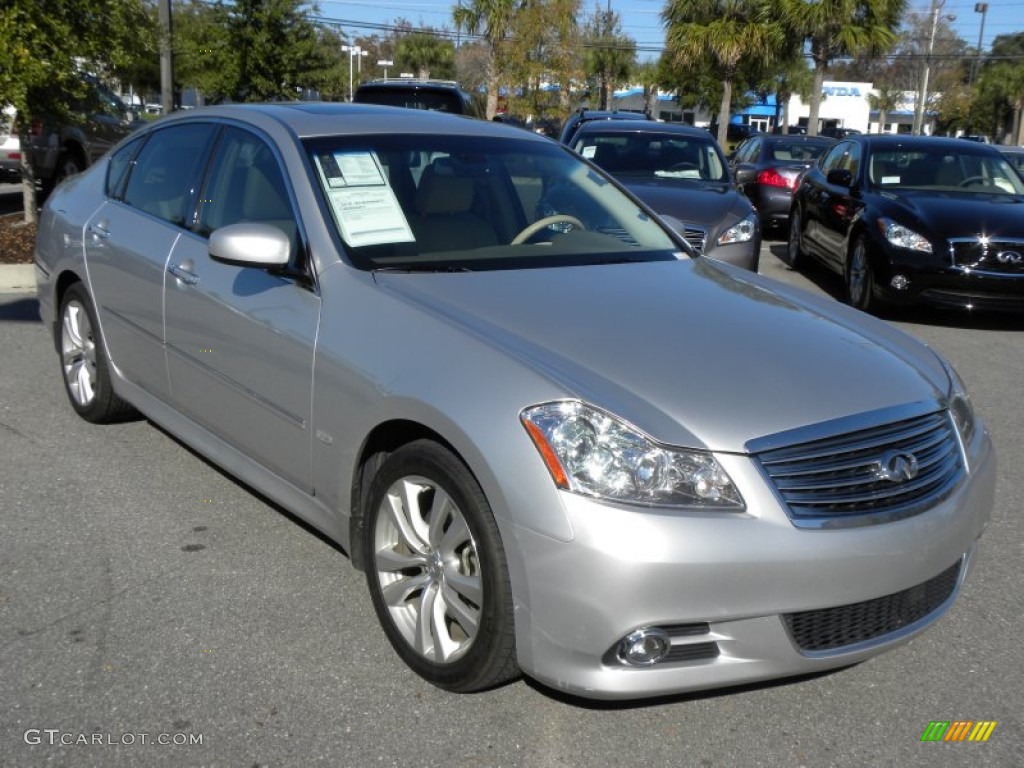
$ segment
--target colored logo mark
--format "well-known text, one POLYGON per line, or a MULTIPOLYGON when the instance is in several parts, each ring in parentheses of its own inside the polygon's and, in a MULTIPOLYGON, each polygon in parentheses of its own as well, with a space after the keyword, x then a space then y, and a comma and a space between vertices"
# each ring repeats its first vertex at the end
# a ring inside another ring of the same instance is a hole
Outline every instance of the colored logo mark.
POLYGON ((919 741, 935 742, 940 741, 952 742, 957 741, 983 742, 988 740, 997 725, 997 721, 930 721, 919 741))

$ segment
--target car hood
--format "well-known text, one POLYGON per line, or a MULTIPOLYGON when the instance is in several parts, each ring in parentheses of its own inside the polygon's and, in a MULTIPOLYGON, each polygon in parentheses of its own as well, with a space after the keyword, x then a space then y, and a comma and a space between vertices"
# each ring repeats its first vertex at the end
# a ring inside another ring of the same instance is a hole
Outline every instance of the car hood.
POLYGON ((1024 196, 992 195, 962 193, 931 193, 907 191, 905 192, 883 193, 879 196, 888 203, 879 207, 882 213, 894 207, 904 209, 916 222, 930 231, 921 233, 946 238, 979 235, 1024 237, 1024 196))
MULTIPOLYGON (((376 273, 379 286, 514 358, 557 385, 551 398, 580 398, 632 422, 661 443, 743 453, 750 440, 825 421, 899 405, 943 402, 949 383, 941 362, 927 347, 883 323, 838 304, 713 261, 684 259, 679 261, 529 270, 430 274, 376 273)), ((515 403, 516 410, 533 403, 515 403)))
MULTIPOLYGON (((733 187, 725 183, 711 183, 674 179, 660 179, 652 177, 633 177, 627 175, 615 177, 628 189, 657 213, 669 215, 685 223, 697 224, 709 229, 725 222, 730 212, 736 209, 746 211, 751 209, 751 204, 733 187)), ((727 224, 732 225, 742 214, 737 213, 727 224)))

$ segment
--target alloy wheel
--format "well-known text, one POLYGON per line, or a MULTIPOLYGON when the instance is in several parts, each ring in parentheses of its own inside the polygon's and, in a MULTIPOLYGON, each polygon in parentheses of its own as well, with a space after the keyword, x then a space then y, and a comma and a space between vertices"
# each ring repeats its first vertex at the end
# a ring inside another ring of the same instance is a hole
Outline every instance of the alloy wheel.
POLYGON ((78 406, 87 407, 94 401, 96 394, 97 373, 96 368, 96 349, 92 325, 87 310, 80 301, 72 300, 65 305, 62 318, 61 345, 62 368, 68 389, 78 406))
POLYGON ((483 601, 483 574, 478 549, 463 514, 451 497, 436 482, 421 476, 406 476, 394 482, 383 496, 375 524, 373 569, 388 613, 403 639, 420 657, 437 664, 452 663, 464 655, 473 644, 480 626, 483 601))

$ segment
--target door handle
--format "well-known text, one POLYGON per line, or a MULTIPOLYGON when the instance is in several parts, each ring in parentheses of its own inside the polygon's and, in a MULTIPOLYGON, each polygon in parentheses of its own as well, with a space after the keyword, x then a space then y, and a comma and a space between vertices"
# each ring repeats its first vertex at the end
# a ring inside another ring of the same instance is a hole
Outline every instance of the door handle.
POLYGON ((187 285, 196 285, 199 281, 199 277, 180 265, 176 264, 167 266, 167 271, 176 278, 187 285))
POLYGON ((110 232, 106 227, 106 222, 97 223, 93 223, 88 226, 88 231, 94 238, 101 239, 106 239, 110 237, 110 232))

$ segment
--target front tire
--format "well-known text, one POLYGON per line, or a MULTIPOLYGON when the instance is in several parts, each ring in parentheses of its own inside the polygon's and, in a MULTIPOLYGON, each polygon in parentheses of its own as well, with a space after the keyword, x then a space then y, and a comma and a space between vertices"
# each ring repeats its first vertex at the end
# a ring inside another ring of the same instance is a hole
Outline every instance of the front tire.
POLYGON ((874 295, 875 287, 875 280, 866 238, 861 234, 855 241, 848 258, 845 272, 846 294, 847 302, 853 307, 865 312, 869 312, 878 308, 878 302, 874 295))
POLYGON ((438 687, 457 692, 473 692, 493 687, 519 675, 515 657, 512 599, 506 559, 493 515, 481 488, 466 466, 447 449, 431 441, 421 439, 400 448, 386 458, 371 482, 363 529, 367 579, 372 601, 384 631, 399 656, 419 675, 438 687))
POLYGON ((135 415, 134 408, 115 393, 112 386, 108 359, 91 299, 81 283, 75 283, 64 293, 60 305, 60 344, 61 366, 65 388, 73 409, 85 420, 94 423, 108 423, 125 420, 135 415))

